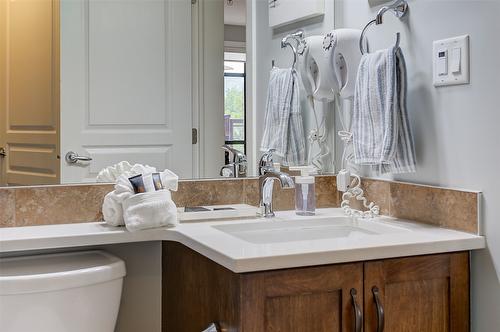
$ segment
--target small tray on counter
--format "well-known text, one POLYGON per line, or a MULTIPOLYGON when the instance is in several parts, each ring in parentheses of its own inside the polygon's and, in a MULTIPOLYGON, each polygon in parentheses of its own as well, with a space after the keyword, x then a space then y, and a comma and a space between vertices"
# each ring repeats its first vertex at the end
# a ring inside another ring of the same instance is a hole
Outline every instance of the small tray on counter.
POLYGON ((201 221, 201 220, 208 221, 213 220, 241 218, 255 217, 258 210, 257 207, 246 204, 230 204, 226 205, 195 206, 187 207, 178 207, 178 219, 181 223, 201 221))

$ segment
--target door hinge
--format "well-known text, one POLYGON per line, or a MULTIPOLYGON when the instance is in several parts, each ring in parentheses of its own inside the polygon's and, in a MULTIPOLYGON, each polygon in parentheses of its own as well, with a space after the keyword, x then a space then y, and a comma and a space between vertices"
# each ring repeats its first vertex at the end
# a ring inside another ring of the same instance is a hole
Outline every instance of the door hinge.
POLYGON ((6 155, 6 150, 2 147, 0 147, 0 157, 5 157, 6 155))
POLYGON ((198 143, 198 132, 197 128, 192 128, 192 143, 193 145, 198 143))

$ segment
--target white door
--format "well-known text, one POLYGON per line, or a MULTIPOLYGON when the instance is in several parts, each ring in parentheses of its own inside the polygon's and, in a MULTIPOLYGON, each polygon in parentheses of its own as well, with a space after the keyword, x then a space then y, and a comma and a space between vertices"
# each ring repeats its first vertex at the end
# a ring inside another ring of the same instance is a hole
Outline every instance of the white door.
POLYGON ((66 183, 94 181, 99 170, 123 160, 151 165, 160 169, 169 168, 184 178, 191 177, 193 168, 191 137, 192 118, 191 105, 191 1, 153 0, 61 0, 61 182, 66 183), (67 163, 63 157, 70 151, 93 159, 89 162, 67 163))

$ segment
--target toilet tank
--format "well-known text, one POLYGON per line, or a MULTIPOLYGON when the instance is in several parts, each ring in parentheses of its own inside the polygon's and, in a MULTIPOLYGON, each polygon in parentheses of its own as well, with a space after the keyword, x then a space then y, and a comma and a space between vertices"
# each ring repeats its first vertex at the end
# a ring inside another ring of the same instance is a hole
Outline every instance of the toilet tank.
POLYGON ((0 258, 0 331, 5 332, 110 332, 114 331, 120 303, 123 279, 126 273, 124 261, 106 252, 95 250, 76 252, 0 258))

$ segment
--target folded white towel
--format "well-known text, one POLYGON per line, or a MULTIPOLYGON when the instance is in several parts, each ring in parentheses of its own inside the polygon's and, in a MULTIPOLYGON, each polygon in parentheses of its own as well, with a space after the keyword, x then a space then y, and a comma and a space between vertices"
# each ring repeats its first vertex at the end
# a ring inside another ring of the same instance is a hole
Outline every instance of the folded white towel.
POLYGON ((122 161, 116 164, 105 168, 100 171, 96 179, 97 182, 106 183, 110 183, 110 182, 114 183, 120 175, 128 172, 132 169, 132 165, 128 162, 126 161, 122 161))
POLYGON ((96 178, 96 182, 107 183, 115 183, 121 175, 126 175, 127 178, 138 174, 147 174, 156 172, 156 168, 148 165, 136 164, 132 165, 127 161, 122 161, 116 164, 105 168, 101 170, 96 178))
POLYGON ((131 169, 118 177, 115 184, 115 190, 109 193, 105 196, 102 208, 104 219, 109 225, 115 226, 126 225, 128 229, 132 231, 150 228, 168 226, 174 226, 177 222, 177 216, 176 207, 171 198, 170 191, 177 191, 178 187, 178 176, 166 168, 160 175, 164 190, 154 191, 139 194, 135 194, 133 187, 129 180, 129 177, 135 175, 134 173, 141 170, 145 171, 143 177, 151 177, 151 172, 157 170, 148 166, 134 165, 131 169))
POLYGON ((178 176, 174 173, 171 171, 167 169, 164 170, 164 171, 160 173, 161 179, 164 189, 167 189, 173 191, 177 191, 178 189, 178 176))
POLYGON ((121 202, 118 197, 114 190, 107 194, 104 199, 102 210, 103 216, 106 223, 112 226, 121 226, 125 225, 123 214, 123 210, 121 202))
POLYGON ((355 163, 362 165, 371 165, 375 170, 379 170, 383 173, 400 173, 415 172, 416 161, 412 134, 406 107, 406 68, 404 58, 400 48, 393 48, 364 55, 361 60, 356 83, 354 100, 353 121, 352 126, 355 163))
POLYGON ((301 165, 305 164, 306 155, 305 144, 305 138, 299 101, 299 90, 297 74, 296 70, 292 68, 286 69, 280 69, 275 67, 271 70, 268 91, 266 111, 264 121, 264 132, 261 144, 261 151, 267 151, 270 149, 275 149, 275 154, 284 158, 284 165, 301 165))
POLYGON ((127 229, 132 232, 147 229, 161 227, 173 227, 178 224, 177 215, 177 208, 171 198, 171 194, 169 190, 159 190, 161 191, 148 192, 134 195, 127 199, 123 202, 124 218, 125 224, 127 229))

